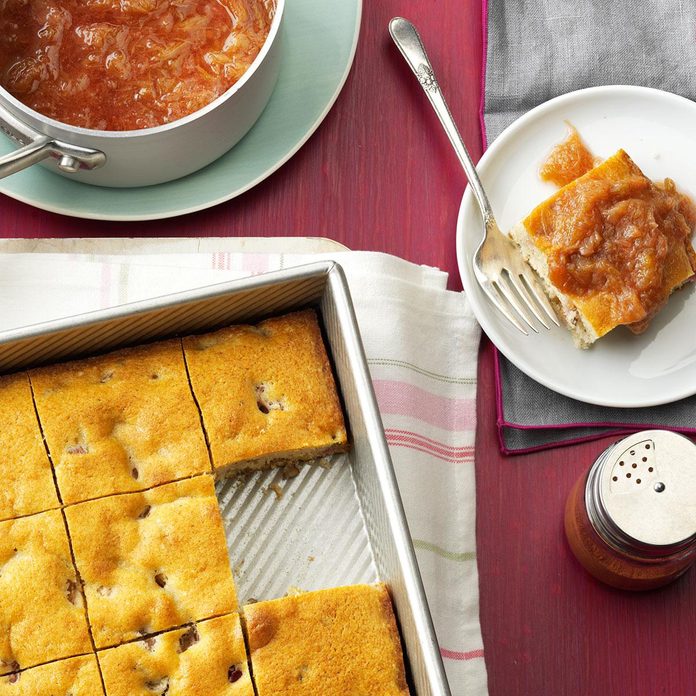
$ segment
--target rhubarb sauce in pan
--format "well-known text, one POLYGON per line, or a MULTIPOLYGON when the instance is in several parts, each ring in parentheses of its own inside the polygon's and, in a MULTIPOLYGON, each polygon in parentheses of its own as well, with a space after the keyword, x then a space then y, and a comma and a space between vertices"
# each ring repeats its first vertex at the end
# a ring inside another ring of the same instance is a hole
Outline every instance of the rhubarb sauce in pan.
POLYGON ((59 0, 0 0, 0 84, 21 102, 44 115, 72 125, 101 130, 128 130, 159 126, 195 112, 221 95, 239 80, 257 56, 267 38, 275 7, 275 0, 59 0))

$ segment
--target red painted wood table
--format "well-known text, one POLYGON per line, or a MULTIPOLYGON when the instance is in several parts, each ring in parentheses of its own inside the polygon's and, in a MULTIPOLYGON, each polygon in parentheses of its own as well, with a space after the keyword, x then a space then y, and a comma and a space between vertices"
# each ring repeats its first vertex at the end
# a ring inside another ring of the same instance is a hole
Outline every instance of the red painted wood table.
MULTIPOLYGON (((367 0, 356 63, 342 95, 322 126, 299 153, 273 176, 242 197, 210 210, 175 219, 148 223, 101 223, 64 218, 0 197, 0 224, 2 237, 119 236, 259 236, 307 235, 331 237, 354 249, 382 250, 450 271, 452 288, 459 289, 454 246, 456 215, 466 181, 422 94, 388 38, 387 21, 397 13, 409 17, 420 27, 460 128, 473 154, 481 154, 478 114, 480 95, 481 39, 480 0, 440 0, 426 3, 413 0, 367 0)), ((477 444, 478 512, 477 528, 481 593, 481 617, 490 692, 493 696, 582 694, 632 696, 662 694, 685 696, 696 695, 696 572, 666 589, 641 596, 610 590, 591 580, 571 557, 562 534, 562 509, 567 490, 605 444, 596 443, 516 458, 503 458, 496 449, 491 346, 484 341, 481 352, 477 444)))

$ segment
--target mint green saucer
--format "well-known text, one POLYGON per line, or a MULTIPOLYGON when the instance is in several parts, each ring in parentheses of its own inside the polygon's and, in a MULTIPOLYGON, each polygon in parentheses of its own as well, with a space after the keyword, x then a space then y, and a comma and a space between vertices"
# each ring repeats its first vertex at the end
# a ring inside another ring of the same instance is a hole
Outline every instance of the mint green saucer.
MULTIPOLYGON (((266 109, 250 133, 228 153, 201 171, 175 181, 150 187, 127 189, 111 189, 81 184, 35 166, 0 181, 0 192, 33 206, 60 214, 92 219, 132 221, 171 217, 210 207, 239 195, 266 178, 294 155, 321 123, 334 103, 347 77, 354 58, 360 26, 362 0, 287 0, 282 65, 277 86, 266 109)), ((0 154, 9 153, 14 146, 3 136, 0 140, 0 154)))

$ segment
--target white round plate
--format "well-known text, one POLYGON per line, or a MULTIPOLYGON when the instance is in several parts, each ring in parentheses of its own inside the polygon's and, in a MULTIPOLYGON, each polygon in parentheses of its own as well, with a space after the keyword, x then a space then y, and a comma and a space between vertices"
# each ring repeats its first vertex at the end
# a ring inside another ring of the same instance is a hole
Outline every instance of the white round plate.
MULTIPOLYGON (((507 358, 530 377, 554 391, 587 403, 616 407, 643 407, 672 402, 696 393, 696 293, 691 285, 675 293, 644 334, 636 336, 621 326, 584 351, 575 347, 565 327, 524 336, 508 323, 487 300, 472 275, 472 259, 482 235, 482 221, 470 189, 466 190, 461 204, 457 233, 457 256, 462 281, 477 318, 486 334, 507 358)), ((586 89, 563 95, 537 107, 508 127, 483 155, 477 167, 501 228, 506 230, 525 217, 534 207, 557 189, 539 180, 538 168, 553 146, 567 137, 566 121, 574 125, 594 155, 605 158, 623 148, 650 179, 672 178, 680 190, 696 198, 696 102, 659 90, 627 86, 609 86, 586 89)))

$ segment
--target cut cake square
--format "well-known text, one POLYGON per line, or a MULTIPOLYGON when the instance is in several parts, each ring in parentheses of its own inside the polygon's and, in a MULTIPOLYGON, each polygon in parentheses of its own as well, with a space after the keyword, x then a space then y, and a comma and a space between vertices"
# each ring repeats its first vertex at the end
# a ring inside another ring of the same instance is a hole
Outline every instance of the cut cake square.
POLYGON ((28 378, 25 373, 0 377, 0 421, 3 425, 0 431, 0 445, 3 479, 3 484, 0 488, 0 520, 39 512, 58 507, 59 503, 52 472, 37 419, 28 378))
POLYGON ((137 490, 212 470, 197 407, 190 391, 180 341, 172 340, 124 350, 93 358, 32 370, 30 374, 39 415, 52 459, 63 503, 69 504, 105 495, 137 490))
POLYGON ((334 380, 315 312, 308 310, 267 320, 256 326, 233 326, 209 334, 185 338, 183 343, 193 391, 200 406, 215 469, 218 474, 228 474, 243 470, 267 468, 293 461, 310 459, 346 449, 347 443, 346 430, 334 380))
POLYGON ((245 643, 238 614, 232 614, 200 622, 182 629, 167 632, 99 652, 99 659, 104 680, 107 696, 251 696, 255 696, 248 667, 245 643))
POLYGON ((211 475, 203 475, 140 492, 119 495, 81 503, 65 509, 78 570, 83 581, 91 629, 97 648, 109 647, 153 633, 234 611, 237 604, 222 521, 211 475))
POLYGON ((63 516, 58 509, 0 523, 0 674, 6 674, 47 662, 86 653, 92 651, 83 599, 72 559, 63 516))
POLYGON ((31 668, 25 671, 11 674, 0 677, 0 696, 104 696, 97 661, 95 655, 85 655, 54 662, 31 668))
POLYGON ((406 682, 401 645, 388 591, 384 585, 357 585, 288 596, 284 598, 244 606, 243 615, 253 674, 258 696, 294 695, 351 696, 358 694, 378 694, 382 696, 402 696, 409 693, 406 682))
POLYGON ((694 276, 696 269, 696 255, 690 242, 694 211, 688 199, 678 193, 669 179, 659 186, 647 178, 622 149, 616 154, 562 188, 535 208, 525 219, 510 230, 510 236, 520 247, 523 256, 540 277, 548 295, 570 330, 577 345, 583 349, 619 325, 625 325, 636 333, 641 332, 673 292, 694 276), (654 203, 658 212, 647 224, 651 234, 646 234, 635 221, 641 205, 654 203), (661 232, 665 220, 683 230, 683 238, 674 244, 661 232), (665 206, 661 212, 659 198, 666 193, 680 202, 675 206, 665 206), (578 287, 575 278, 590 280, 594 286, 587 292, 578 287), (645 284, 651 273, 661 282, 655 286, 645 284), (568 280, 560 283, 553 280, 559 272, 565 274, 568 280), (597 263, 599 251, 605 257, 597 263), (664 260, 659 260, 660 253, 665 253, 664 260))

